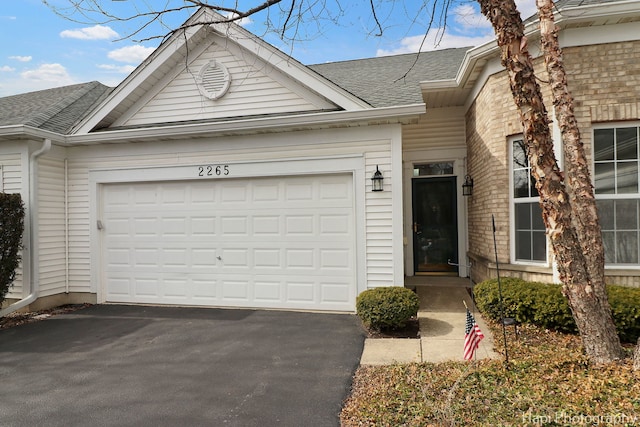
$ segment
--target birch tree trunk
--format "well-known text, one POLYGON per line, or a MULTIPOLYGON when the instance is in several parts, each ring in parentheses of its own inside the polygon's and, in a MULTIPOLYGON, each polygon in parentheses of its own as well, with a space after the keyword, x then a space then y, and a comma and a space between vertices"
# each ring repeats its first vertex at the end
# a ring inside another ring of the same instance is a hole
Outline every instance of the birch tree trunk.
MULTIPOLYGON (((529 53, 522 20, 513 0, 478 0, 483 14, 490 20, 496 34, 502 62, 508 72, 512 94, 520 114, 532 173, 535 178, 545 224, 557 262, 564 293, 568 300, 588 357, 592 363, 607 363, 621 358, 623 354, 613 323, 604 288, 604 263, 603 248, 592 189, 586 160, 575 121, 571 97, 566 90, 566 80, 562 76, 558 92, 554 91, 563 119, 561 127, 570 140, 565 151, 571 197, 568 193, 554 154, 548 116, 541 92, 534 73, 533 60, 529 53), (572 215, 572 210, 579 209, 584 203, 585 215, 572 215), (572 208, 572 201, 577 204, 572 208)), ((564 76, 561 53, 548 44, 550 64, 555 74, 560 67, 564 76)))

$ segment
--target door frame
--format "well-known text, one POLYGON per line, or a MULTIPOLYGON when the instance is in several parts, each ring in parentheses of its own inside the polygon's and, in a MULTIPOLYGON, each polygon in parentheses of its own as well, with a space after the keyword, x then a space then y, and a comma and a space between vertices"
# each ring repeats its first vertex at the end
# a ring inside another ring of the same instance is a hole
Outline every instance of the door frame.
MULTIPOLYGON (((459 269, 459 265, 458 260, 459 256, 458 245, 458 236, 459 232, 457 219, 452 222, 455 224, 455 239, 451 239, 455 247, 455 258, 452 262, 456 263, 452 267, 451 271, 416 271, 418 262, 416 258, 416 248, 417 242, 416 229, 412 230, 411 242, 413 250, 413 263, 415 275, 458 275, 459 269)), ((449 185, 453 184, 453 190, 456 191, 458 184, 458 178, 454 175, 434 175, 430 176, 425 176, 413 177, 411 181, 412 187, 411 195, 412 203, 412 223, 414 227, 417 222, 416 215, 416 183, 421 182, 426 183, 445 182, 449 185)), ((453 209, 457 218, 458 207, 456 193, 448 201, 452 203, 453 209)))
POLYGON ((412 182, 414 178, 413 173, 414 166, 430 163, 453 162, 454 173, 450 175, 442 175, 442 177, 456 177, 456 194, 458 238, 458 260, 459 264, 458 277, 468 277, 470 273, 467 254, 468 248, 468 230, 467 197, 463 196, 461 185, 466 174, 466 148, 435 149, 416 152, 405 152, 403 162, 404 224, 404 248, 405 276, 415 276, 413 241, 413 211, 412 182))

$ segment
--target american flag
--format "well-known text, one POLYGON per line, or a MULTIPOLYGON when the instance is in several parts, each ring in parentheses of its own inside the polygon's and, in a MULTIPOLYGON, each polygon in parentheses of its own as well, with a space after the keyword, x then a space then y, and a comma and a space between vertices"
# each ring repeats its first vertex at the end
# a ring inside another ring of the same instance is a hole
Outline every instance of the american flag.
POLYGON ((480 342, 484 338, 483 334, 469 310, 467 308, 466 313, 466 324, 465 328, 464 351, 464 360, 469 360, 473 359, 474 354, 478 347, 480 342))

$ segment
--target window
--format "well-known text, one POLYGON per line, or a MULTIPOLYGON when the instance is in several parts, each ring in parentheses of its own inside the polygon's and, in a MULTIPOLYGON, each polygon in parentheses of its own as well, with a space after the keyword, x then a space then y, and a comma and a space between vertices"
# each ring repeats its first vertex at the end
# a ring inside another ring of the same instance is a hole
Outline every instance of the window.
POLYGON ((547 262, 547 254, 545 228, 539 203, 539 197, 534 178, 531 174, 531 168, 528 160, 526 147, 523 139, 516 139, 511 142, 511 160, 513 208, 513 221, 514 227, 513 236, 514 248, 512 252, 516 261, 531 262, 547 262))
POLYGON ((454 172, 453 162, 442 162, 438 163, 431 163, 414 165, 413 176, 423 176, 446 175, 452 175, 454 172))
POLYGON ((639 254, 640 236, 639 215, 639 198, 639 135, 640 128, 636 126, 625 126, 594 129, 594 173, 595 191, 605 251, 605 262, 611 264, 640 264, 639 254))

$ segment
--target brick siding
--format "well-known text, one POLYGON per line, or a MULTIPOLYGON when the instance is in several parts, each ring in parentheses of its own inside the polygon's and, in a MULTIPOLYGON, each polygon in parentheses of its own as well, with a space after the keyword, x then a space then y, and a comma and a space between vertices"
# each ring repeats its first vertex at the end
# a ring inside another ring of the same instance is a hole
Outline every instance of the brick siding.
MULTIPOLYGON (((469 255, 475 266, 472 270, 472 279, 477 282, 495 276, 495 260, 491 222, 491 214, 495 216, 498 253, 501 271, 507 276, 521 277, 528 280, 553 281, 551 268, 530 267, 510 264, 510 228, 508 138, 522 132, 519 115, 512 99, 506 72, 500 72, 490 77, 467 112, 466 117, 468 160, 468 172, 474 179, 474 194, 469 199, 468 210, 469 232, 469 255)), ((640 41, 568 48, 564 50, 565 66, 569 81, 569 87, 575 100, 575 112, 588 156, 591 161, 591 124, 597 123, 640 119, 640 55, 640 41)), ((548 111, 552 109, 549 86, 545 84, 547 77, 542 59, 538 58, 534 63, 548 111)), ((640 274, 617 274, 615 270, 609 270, 607 281, 632 286, 640 286, 640 274)))

